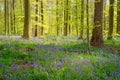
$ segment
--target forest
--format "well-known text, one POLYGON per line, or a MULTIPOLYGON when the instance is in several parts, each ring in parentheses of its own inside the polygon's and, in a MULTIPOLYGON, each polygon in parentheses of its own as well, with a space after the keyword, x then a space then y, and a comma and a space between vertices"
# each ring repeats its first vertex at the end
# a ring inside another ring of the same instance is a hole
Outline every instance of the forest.
POLYGON ((0 80, 120 80, 120 0, 0 0, 0 58, 0 80))

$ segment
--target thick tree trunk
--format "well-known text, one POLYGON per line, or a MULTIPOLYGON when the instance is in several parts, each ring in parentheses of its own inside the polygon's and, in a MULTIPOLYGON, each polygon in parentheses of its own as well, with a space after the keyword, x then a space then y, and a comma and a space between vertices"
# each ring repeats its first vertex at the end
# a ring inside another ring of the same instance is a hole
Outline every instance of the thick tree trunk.
POLYGON ((30 21, 31 16, 30 7, 30 0, 24 0, 25 13, 24 24, 24 32, 23 30, 24 34, 23 32, 23 38, 28 39, 30 38, 30 23, 31 19, 30 21))
POLYGON ((102 24, 103 10, 103 0, 97 1, 99 0, 95 0, 95 4, 94 17, 94 26, 92 34, 91 43, 92 46, 99 46, 103 45, 103 39, 102 28, 102 24))

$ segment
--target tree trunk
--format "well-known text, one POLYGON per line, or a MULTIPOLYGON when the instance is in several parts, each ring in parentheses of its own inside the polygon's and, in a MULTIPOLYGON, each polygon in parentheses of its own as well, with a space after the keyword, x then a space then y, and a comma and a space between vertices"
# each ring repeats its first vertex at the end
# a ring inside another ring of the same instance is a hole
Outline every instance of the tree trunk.
POLYGON ((120 36, 120 0, 117 0, 117 32, 120 36))
POLYGON ((31 16, 30 7, 30 0, 24 0, 24 4, 25 12, 24 25, 24 32, 23 30, 24 34, 23 32, 23 38, 28 39, 30 38, 30 23, 31 19, 30 21, 31 16))
POLYGON ((36 0, 36 9, 35 14, 36 12, 35 22, 36 20, 35 27, 35 37, 38 37, 39 35, 39 25, 38 27, 39 19, 39 5, 38 4, 39 0, 36 0))
POLYGON ((64 7, 65 5, 64 10, 64 36, 67 36, 68 34, 68 0, 64 0, 64 7))
POLYGON ((77 37, 78 35, 78 0, 76 0, 76 4, 75 9, 76 7, 75 16, 76 16, 75 19, 76 17, 75 21, 76 31, 77 37))
POLYGON ((8 24, 7 17, 8 17, 7 14, 7 7, 8 3, 7 5, 7 0, 5 0, 4 5, 4 11, 5 9, 4 14, 5 24, 4 22, 5 26, 5 33, 7 36, 7 22, 8 24))
POLYGON ((112 39, 113 30, 114 24, 114 0, 110 0, 109 15, 109 28, 108 35, 107 39, 112 39))
POLYGON ((106 7, 107 1, 104 1, 104 16, 103 14, 104 20, 104 28, 102 29, 106 30, 106 7))
POLYGON ((103 39, 102 28, 102 24, 103 10, 103 0, 97 1, 99 0, 95 0, 95 4, 94 17, 94 26, 92 34, 91 43, 92 46, 102 46, 103 44, 103 39))
POLYGON ((59 2, 58 4, 59 0, 56 0, 56 24, 57 28, 56 26, 57 34, 58 37, 59 35, 59 11, 58 13, 59 9, 58 11, 59 6, 58 8, 59 4, 59 2))
POLYGON ((15 16, 16 18, 15 9, 15 0, 13 0, 13 24, 14 30, 14 34, 17 35, 17 28, 16 23, 16 19, 15 16))
POLYGON ((83 37, 84 25, 84 0, 82 0, 81 5, 81 24, 80 35, 80 39, 84 38, 83 37))
POLYGON ((40 32, 41 30, 41 35, 45 34, 44 33, 44 26, 43 28, 44 21, 44 17, 43 12, 44 14, 43 5, 43 0, 41 0, 41 20, 42 26, 41 24, 41 28, 40 32))
POLYGON ((89 34, 90 36, 89 32, 89 28, 90 30, 89 25, 89 0, 87 0, 86 8, 87 20, 87 38, 88 50, 89 55, 90 53, 90 39, 89 34))

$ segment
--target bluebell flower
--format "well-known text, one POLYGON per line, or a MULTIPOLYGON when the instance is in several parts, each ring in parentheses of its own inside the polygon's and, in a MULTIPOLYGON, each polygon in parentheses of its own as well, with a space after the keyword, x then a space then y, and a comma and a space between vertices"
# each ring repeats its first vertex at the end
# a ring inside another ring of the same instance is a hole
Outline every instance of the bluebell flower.
POLYGON ((111 75, 116 76, 116 72, 112 72, 114 73, 111 75))
POLYGON ((29 80, 28 76, 26 79, 27 80, 29 80))
POLYGON ((111 78, 109 77, 107 77, 107 80, 111 80, 111 78))
POLYGON ((62 68, 64 65, 63 63, 59 63, 61 64, 57 65, 57 68, 58 70, 62 68))
POLYGON ((6 66, 4 64, 0 64, 0 68, 4 68, 6 66))
POLYGON ((118 79, 120 80, 120 76, 119 74, 118 79))
POLYGON ((37 62, 34 63, 30 66, 33 68, 39 65, 38 64, 37 62))
POLYGON ((18 78, 16 77, 12 80, 18 80, 18 78))
POLYGON ((62 58, 61 61, 61 63, 65 63, 65 58, 62 58))

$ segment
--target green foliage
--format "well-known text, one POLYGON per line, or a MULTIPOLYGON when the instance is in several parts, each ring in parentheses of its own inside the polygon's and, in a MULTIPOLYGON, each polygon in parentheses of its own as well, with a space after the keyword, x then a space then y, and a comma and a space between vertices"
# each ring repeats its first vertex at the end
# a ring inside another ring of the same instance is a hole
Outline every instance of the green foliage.
MULTIPOLYGON (((61 39, 61 44, 59 40, 55 45, 54 42, 55 41, 50 41, 50 43, 44 43, 44 44, 40 42, 38 43, 32 41, 27 42, 23 41, 9 40, 0 41, 0 77, 4 78, 2 79, 7 79, 11 80, 15 79, 32 80, 93 80, 91 79, 98 80, 105 80, 110 78, 111 79, 119 80, 120 73, 119 72, 120 70, 119 65, 120 67, 119 62, 120 56, 116 55, 117 54, 112 54, 109 52, 108 52, 96 47, 91 47, 91 54, 89 55, 84 52, 85 53, 78 52, 76 51, 84 50, 88 49, 87 48, 86 44, 82 43, 82 41, 77 41, 72 38, 68 37, 64 37, 62 38, 58 38, 61 39), (65 41, 69 41, 70 42, 62 43, 65 41)), ((110 40, 109 43, 110 45, 110 40)))

